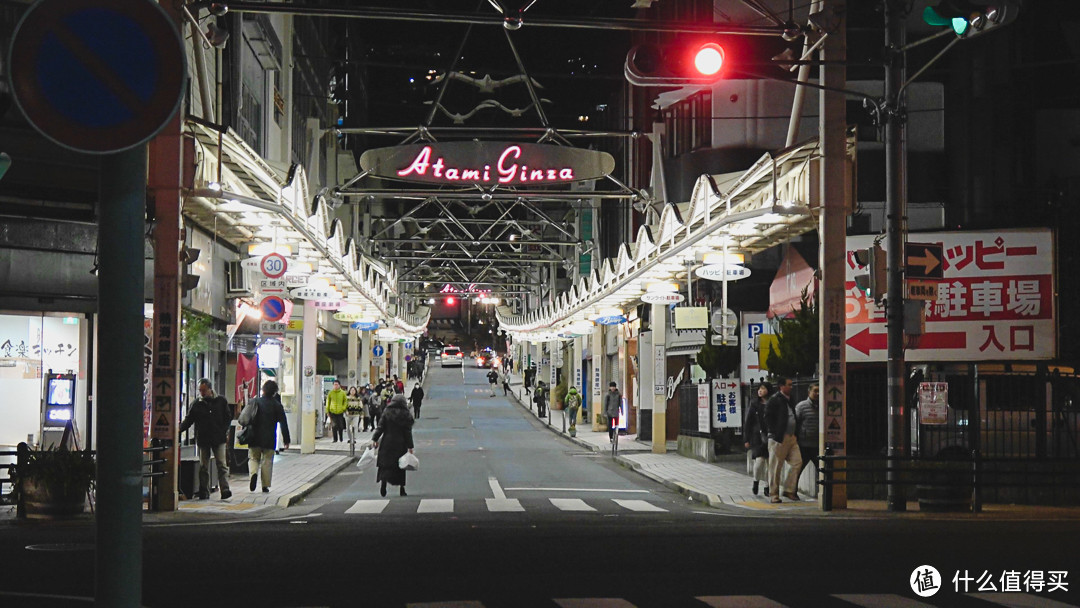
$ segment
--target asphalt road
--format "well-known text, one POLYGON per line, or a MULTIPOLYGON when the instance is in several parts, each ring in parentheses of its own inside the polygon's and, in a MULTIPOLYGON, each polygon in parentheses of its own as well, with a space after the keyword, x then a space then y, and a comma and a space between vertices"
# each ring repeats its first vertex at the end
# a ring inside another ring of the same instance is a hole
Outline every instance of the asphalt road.
MULTIPOLYGON (((1076 548, 1078 521, 985 521, 973 517, 919 520, 806 513, 759 513, 736 507, 707 508, 556 436, 503 397, 489 398, 484 372, 467 365, 462 370, 433 368, 427 383, 428 397, 414 431, 421 468, 408 476, 408 496, 379 497, 373 471, 345 470, 295 507, 274 510, 259 517, 227 520, 178 519, 144 525, 144 598, 147 606, 403 606, 408 604, 469 607, 580 606, 640 607, 723 606, 964 606, 1080 604, 1080 591, 1071 590, 1080 569, 1076 548), (978 597, 953 591, 953 574, 967 570, 974 579, 987 572, 1001 589, 1001 575, 1014 571, 1066 571, 1069 591, 1044 592, 1033 604, 1008 604, 1016 598, 993 592, 978 597), (908 581, 915 569, 925 563, 937 567, 944 579, 941 592, 927 599, 915 597, 908 581)), ((94 530, 87 522, 0 526, 0 603, 13 606, 80 605, 68 602, 43 605, 13 591, 91 597, 94 530), (61 551, 27 550, 31 544, 61 551)))

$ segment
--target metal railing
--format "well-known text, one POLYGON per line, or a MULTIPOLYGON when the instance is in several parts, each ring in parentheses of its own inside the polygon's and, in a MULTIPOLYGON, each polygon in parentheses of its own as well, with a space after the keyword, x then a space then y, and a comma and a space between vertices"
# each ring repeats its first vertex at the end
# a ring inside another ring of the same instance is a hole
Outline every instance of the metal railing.
POLYGON ((1080 463, 1073 459, 1044 459, 1036 461, 1020 458, 983 458, 978 450, 972 450, 967 456, 947 459, 930 459, 907 456, 862 456, 834 455, 831 448, 826 448, 825 454, 816 459, 821 474, 817 483, 822 486, 823 510, 828 511, 833 508, 833 487, 838 486, 870 485, 886 488, 890 485, 916 487, 921 509, 969 510, 979 514, 990 491, 997 493, 999 489, 1022 489, 1027 491, 1051 488, 1050 496, 1075 492, 1080 486, 1080 463), (889 472, 896 473, 893 479, 887 479, 889 472))
MULTIPOLYGON (((18 482, 18 469, 26 463, 32 450, 24 441, 19 444, 15 450, 6 450, 0 451, 0 458, 15 458, 16 462, 0 464, 0 470, 6 471, 6 476, 0 478, 0 505, 16 505, 16 517, 21 518, 25 517, 24 507, 21 493, 16 491, 18 482)), ((151 446, 143 449, 144 457, 142 464, 144 468, 149 467, 149 470, 144 470, 142 477, 148 480, 149 488, 149 496, 154 496, 157 478, 165 476, 165 472, 161 467, 167 460, 158 456, 167 448, 155 439, 151 446)), ((96 451, 90 450, 90 454, 96 457, 96 451)), ((91 492, 95 489, 92 483, 91 492)), ((147 506, 152 503, 147 501, 147 506)))

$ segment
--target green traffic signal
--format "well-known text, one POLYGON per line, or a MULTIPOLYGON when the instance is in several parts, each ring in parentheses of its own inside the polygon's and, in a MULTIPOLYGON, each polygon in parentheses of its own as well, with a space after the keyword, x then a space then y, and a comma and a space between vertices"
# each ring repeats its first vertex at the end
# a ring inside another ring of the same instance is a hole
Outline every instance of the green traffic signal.
POLYGON ((970 25, 968 19, 961 17, 952 17, 945 15, 938 11, 935 7, 927 6, 923 12, 923 19, 927 24, 935 26, 950 26, 958 36, 963 36, 970 25))

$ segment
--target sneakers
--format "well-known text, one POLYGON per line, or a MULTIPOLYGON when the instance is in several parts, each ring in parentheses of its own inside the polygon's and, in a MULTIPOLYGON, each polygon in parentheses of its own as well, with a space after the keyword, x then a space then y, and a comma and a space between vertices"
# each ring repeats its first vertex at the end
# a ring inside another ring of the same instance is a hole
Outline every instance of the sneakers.
POLYGON ((770 490, 769 486, 765 486, 764 489, 763 493, 766 497, 770 496, 770 490))
POLYGON ((253 492, 256 490, 257 484, 257 474, 254 474, 250 476, 249 491, 253 492))
POLYGON ((223 500, 227 500, 228 499, 232 496, 232 492, 228 489, 223 489, 220 494, 220 498, 223 500))
POLYGON ((759 483, 758 481, 754 481, 752 485, 752 494, 757 495, 759 491, 759 483))
POLYGON ((270 493, 271 489, 268 487, 263 487, 262 490, 263 493, 270 493))
POLYGON ((791 501, 800 501, 800 500, 799 496, 795 493, 786 492, 782 494, 784 498, 785 498, 791 501))

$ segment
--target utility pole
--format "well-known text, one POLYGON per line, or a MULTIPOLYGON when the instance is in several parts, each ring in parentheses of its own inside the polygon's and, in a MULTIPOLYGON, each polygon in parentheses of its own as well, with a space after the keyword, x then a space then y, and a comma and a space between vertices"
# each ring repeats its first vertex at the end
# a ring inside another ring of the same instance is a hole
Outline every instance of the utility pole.
POLYGON ((895 459, 906 455, 907 447, 903 441, 905 428, 905 381, 903 263, 904 236, 906 213, 903 162, 904 149, 902 123, 906 114, 902 93, 904 69, 905 20, 908 0, 885 0, 885 43, 886 71, 884 89, 885 106, 881 114, 884 122, 886 168, 886 232, 888 277, 886 313, 887 329, 888 440, 887 483, 887 511, 906 511, 905 493, 899 484, 901 463, 895 459))

